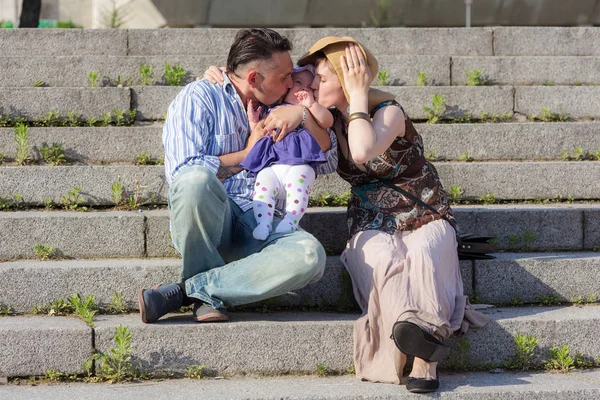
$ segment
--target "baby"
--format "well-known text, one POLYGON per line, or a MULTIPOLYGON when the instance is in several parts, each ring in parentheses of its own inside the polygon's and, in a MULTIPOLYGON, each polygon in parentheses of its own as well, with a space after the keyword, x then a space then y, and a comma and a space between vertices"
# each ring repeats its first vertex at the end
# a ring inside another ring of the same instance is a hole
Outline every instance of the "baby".
MULTIPOLYGON (((297 230, 299 222, 307 208, 310 189, 316 178, 316 166, 327 161, 326 156, 312 134, 303 127, 303 125, 288 133, 280 142, 273 142, 271 136, 267 135, 258 141, 240 165, 251 173, 257 174, 253 199, 253 210, 258 225, 253 232, 254 239, 265 240, 271 232, 275 203, 275 199, 285 194, 286 204, 284 217, 275 231, 279 233, 288 233, 297 230)), ((284 98, 281 106, 292 105, 301 105, 308 109, 319 125, 327 130, 333 123, 333 117, 329 110, 315 102, 310 85, 314 76, 314 68, 310 65, 294 68, 292 75, 294 85, 284 98)), ((260 109, 254 110, 249 106, 248 115, 251 130, 259 121, 260 109)))

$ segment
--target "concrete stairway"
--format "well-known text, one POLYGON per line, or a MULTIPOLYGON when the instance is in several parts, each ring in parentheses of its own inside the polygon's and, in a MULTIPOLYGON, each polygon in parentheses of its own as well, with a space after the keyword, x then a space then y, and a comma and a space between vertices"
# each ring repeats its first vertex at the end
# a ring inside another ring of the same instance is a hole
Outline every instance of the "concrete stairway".
MULTIPOLYGON (((489 309, 494 321, 482 330, 469 332, 469 369, 505 363, 514 353, 513 337, 519 333, 540 337, 538 359, 553 345, 569 344, 571 350, 592 358, 600 354, 593 332, 600 322, 598 306, 539 307, 537 303, 567 303, 577 298, 595 300, 600 294, 600 205, 600 161, 565 161, 564 151, 572 155, 578 146, 592 154, 600 150, 600 45, 600 28, 484 28, 480 29, 314 29, 281 30, 293 40, 295 60, 316 40, 324 35, 351 35, 364 42, 378 57, 393 86, 388 86, 416 123, 446 187, 461 186, 466 204, 453 207, 462 231, 495 236, 500 253, 495 260, 460 263, 466 293, 479 302, 523 307, 489 309), (446 96, 445 124, 428 125, 423 106, 430 105, 435 94, 446 96), (568 122, 525 122, 530 114, 540 115, 542 108, 569 115, 568 122), (488 80, 488 86, 466 86, 466 70, 481 69, 488 80), (481 113, 498 114, 511 112, 515 115, 505 123, 478 123, 481 113), (426 71, 431 86, 415 87, 418 73, 426 71), (478 204, 479 197, 491 194, 504 204, 478 204), (451 123, 455 117, 465 119, 468 111, 472 123, 451 123), (465 152, 474 161, 464 162, 465 152)), ((21 314, 74 293, 93 294, 102 307, 109 304, 116 289, 132 309, 136 309, 135 290, 140 287, 178 279, 180 260, 170 244, 163 165, 134 165, 137 154, 147 153, 156 160, 162 156, 161 120, 181 87, 162 86, 162 68, 167 61, 188 69, 187 83, 211 64, 222 64, 236 29, 184 30, 145 30, 0 30, 0 116, 0 152, 7 157, 0 167, 0 199, 23 195, 18 207, 0 214, 0 304, 21 314), (16 166, 13 128, 5 120, 20 117, 32 122, 51 110, 99 119, 114 110, 136 111, 135 126, 83 127, 30 127, 32 165, 16 166), (128 197, 137 190, 142 207, 131 211, 114 210, 110 186, 120 178, 128 197), (39 162, 42 143, 63 143, 69 164, 58 167, 39 162), (73 187, 78 185, 89 212, 65 211, 55 204, 73 187), (132 81, 132 87, 87 87, 87 76, 89 72, 132 81), (152 64, 157 85, 138 86, 139 64, 152 64), (55 247, 60 260, 39 261, 33 249, 37 243, 55 247), (46 87, 31 87, 40 79, 46 87), (44 210, 48 198, 55 206, 44 210)), ((41 375, 51 367, 66 373, 79 372, 94 350, 104 351, 110 346, 115 326, 122 325, 132 328, 134 363, 144 371, 184 371, 190 365, 205 365, 224 374, 314 372, 317 362, 342 371, 352 363, 352 321, 358 317, 349 280, 338 258, 347 240, 344 208, 311 208, 301 224, 322 242, 329 255, 324 279, 301 290, 255 306, 269 313, 233 312, 232 323, 224 325, 199 325, 178 314, 160 324, 142 325, 137 315, 97 315, 94 329, 73 318, 23 315, 0 318, 0 376, 41 375)), ((335 175, 319 177, 311 196, 344 195, 349 186, 335 175)))

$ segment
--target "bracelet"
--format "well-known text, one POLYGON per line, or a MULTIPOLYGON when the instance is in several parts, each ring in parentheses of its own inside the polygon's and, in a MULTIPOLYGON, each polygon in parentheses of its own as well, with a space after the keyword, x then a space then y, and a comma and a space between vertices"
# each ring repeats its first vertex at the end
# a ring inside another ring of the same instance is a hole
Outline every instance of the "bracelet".
POLYGON ((348 119, 348 124, 354 120, 359 119, 364 119, 369 122, 371 122, 371 119, 367 113, 363 112, 355 112, 351 113, 348 119))
POLYGON ((303 104, 302 106, 302 109, 303 113, 302 120, 299 126, 302 128, 304 128, 305 120, 306 122, 307 114, 306 108, 303 104))

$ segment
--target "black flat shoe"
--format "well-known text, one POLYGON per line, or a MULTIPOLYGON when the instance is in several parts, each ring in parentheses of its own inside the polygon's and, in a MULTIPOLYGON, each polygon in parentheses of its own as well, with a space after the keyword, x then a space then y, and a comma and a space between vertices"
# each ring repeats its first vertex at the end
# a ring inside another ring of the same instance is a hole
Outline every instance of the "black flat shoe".
POLYGON ((414 393, 428 393, 433 392, 439 389, 439 375, 436 366, 436 379, 417 378, 409 377, 408 378, 406 387, 409 392, 414 393))
POLYGON ((395 322, 392 331, 392 337, 397 347, 402 353, 420 358, 429 362, 439 362, 448 354, 448 348, 441 342, 432 335, 422 329, 418 325, 405 321, 395 322))

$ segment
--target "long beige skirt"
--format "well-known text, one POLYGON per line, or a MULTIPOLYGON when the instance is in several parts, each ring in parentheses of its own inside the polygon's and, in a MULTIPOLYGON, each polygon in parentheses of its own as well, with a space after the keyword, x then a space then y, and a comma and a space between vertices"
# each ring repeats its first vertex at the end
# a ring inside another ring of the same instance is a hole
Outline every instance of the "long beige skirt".
POLYGON ((443 341, 455 333, 465 334, 469 327, 481 327, 488 322, 489 318, 473 310, 464 294, 457 253, 455 231, 447 221, 440 219, 427 224, 414 231, 397 233, 392 235, 379 231, 362 231, 353 236, 341 256, 341 260, 351 276, 355 297, 362 311, 362 315, 354 324, 354 359, 356 374, 361 379, 377 382, 402 383, 402 374, 399 351, 391 337, 393 324, 397 321, 408 321, 418 325, 443 341))

